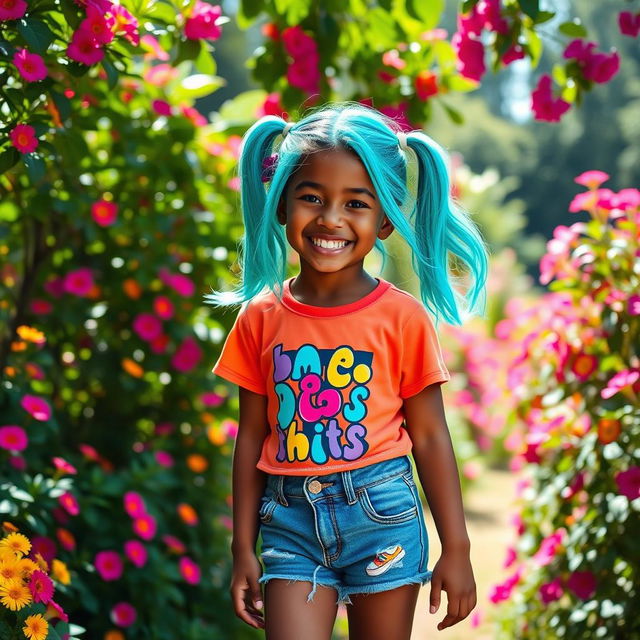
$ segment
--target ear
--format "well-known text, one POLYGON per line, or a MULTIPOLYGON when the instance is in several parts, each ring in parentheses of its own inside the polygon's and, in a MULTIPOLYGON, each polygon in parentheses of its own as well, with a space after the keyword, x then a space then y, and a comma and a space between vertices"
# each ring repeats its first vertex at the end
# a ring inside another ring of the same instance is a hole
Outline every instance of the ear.
POLYGON ((280 224, 284 226, 286 223, 286 202, 284 197, 281 197, 278 204, 276 214, 277 219, 280 224))
POLYGON ((377 234, 377 237, 382 240, 383 240, 390 236, 394 229, 393 225, 386 215, 383 215, 382 222, 377 234))

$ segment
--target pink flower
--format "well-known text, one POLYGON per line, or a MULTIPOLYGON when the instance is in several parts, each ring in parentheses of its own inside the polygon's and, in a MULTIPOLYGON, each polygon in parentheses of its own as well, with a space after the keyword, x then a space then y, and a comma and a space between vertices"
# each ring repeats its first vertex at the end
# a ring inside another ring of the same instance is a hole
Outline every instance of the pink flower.
POLYGON ((49 565, 55 556, 56 558, 57 550, 55 541, 51 538, 44 536, 34 536, 31 540, 32 546, 29 557, 33 558, 38 552, 49 565))
POLYGON ((555 122, 559 121, 561 116, 570 108, 570 104, 560 98, 554 99, 552 94, 551 83, 552 81, 550 76, 546 74, 540 78, 537 88, 532 93, 532 109, 537 120, 542 120, 551 122, 555 122))
POLYGON ((137 540, 133 539, 125 542, 124 545, 125 554, 132 564, 139 568, 143 567, 146 563, 148 558, 148 553, 144 544, 137 540))
POLYGON ((618 486, 619 493, 627 497, 631 501, 640 497, 640 467, 634 466, 626 470, 615 474, 615 480, 618 486))
POLYGON ((53 601, 51 598, 47 603, 47 617, 48 619, 56 617, 65 622, 68 622, 69 618, 60 605, 53 601))
POLYGON ((238 423, 234 420, 230 419, 222 420, 221 427, 222 429, 227 436, 234 439, 236 438, 238 431, 238 423))
POLYGON ((219 406, 224 402, 225 398, 217 393, 211 392, 205 392, 200 395, 200 400, 204 405, 208 407, 215 407, 219 406))
POLYGON ((576 195, 571 202, 569 206, 569 212, 589 211, 593 209, 597 202, 597 195, 592 191, 587 191, 576 195))
POLYGON ((38 396, 27 394, 25 394, 22 398, 20 403, 23 409, 29 413, 34 419, 41 421, 46 421, 50 419, 51 415, 51 408, 48 402, 44 399, 38 396))
POLYGON ((299 24, 285 29, 281 34, 281 38, 287 53, 295 59, 301 58, 311 54, 317 54, 317 46, 315 41, 312 37, 305 33, 299 24))
POLYGON ((73 60, 89 66, 93 65, 101 61, 104 57, 104 51, 91 33, 83 29, 79 28, 73 34, 71 42, 67 49, 67 56, 73 60))
POLYGON ((155 536, 157 528, 157 523, 155 518, 149 514, 142 514, 135 518, 132 526, 135 533, 143 539, 146 540, 150 540, 155 536))
POLYGON ((291 63, 287 70, 287 80, 290 85, 312 94, 319 91, 320 72, 318 67, 319 59, 316 54, 311 54, 303 58, 300 58, 291 63))
POLYGON ((136 610, 129 602, 119 602, 111 609, 110 616, 112 623, 120 627, 128 627, 135 623, 137 616, 136 610))
POLYGON ((146 34, 141 37, 140 43, 143 49, 148 52, 144 56, 145 59, 156 59, 161 61, 165 61, 169 60, 170 56, 160 45, 157 39, 153 36, 149 34, 146 34))
POLYGON ((219 517, 219 521, 221 525, 231 532, 233 532, 233 522, 231 517, 224 515, 219 517))
POLYGON ((165 116, 172 116, 172 109, 171 105, 167 102, 163 100, 152 100, 152 106, 153 110, 160 115, 165 116))
POLYGON ((187 583, 192 584, 197 584, 200 582, 201 574, 199 566, 187 556, 182 556, 179 561, 179 566, 180 572, 187 583))
POLYGON ((138 492, 132 491, 125 492, 123 499, 125 510, 130 517, 134 518, 146 514, 146 506, 143 497, 138 492))
POLYGON ((545 566, 551 563, 562 543, 563 538, 566 536, 566 530, 560 529, 542 540, 538 550, 533 557, 534 562, 539 566, 545 566))
POLYGON ((596 587, 596 580, 594 574, 589 571, 577 571, 572 573, 567 582, 567 587, 573 591, 576 596, 583 600, 589 599, 595 591, 596 587))
POLYGON ((403 131, 410 131, 413 127, 407 115, 408 104, 406 102, 402 102, 396 105, 387 105, 379 108, 379 111, 388 117, 395 121, 396 125, 403 131))
POLYGON ((26 468, 26 460, 22 456, 16 455, 12 455, 9 459, 9 464, 14 468, 23 472, 26 468))
POLYGON ((154 456, 158 464, 164 467, 169 468, 174 465, 174 460, 173 456, 169 453, 165 451, 156 451, 154 456))
POLYGON ((507 547, 506 556, 503 564, 503 568, 508 568, 513 565, 513 564, 517 559, 517 554, 515 549, 512 545, 507 547))
POLYGON ((156 65, 148 69, 142 74, 145 81, 155 86, 160 87, 166 86, 169 82, 177 77, 178 71, 177 69, 168 64, 162 64, 156 65))
POLYGON ((116 21, 110 12, 106 14, 92 3, 88 3, 86 7, 86 18, 79 24, 79 29, 86 32, 99 44, 108 44, 115 38, 112 29, 116 21))
POLYGON ((181 274, 172 274, 164 267, 159 270, 159 277, 162 282, 176 291, 180 296, 189 297, 193 295, 195 290, 195 285, 191 279, 181 274))
POLYGON ((26 12, 27 4, 24 0, 2 0, 0 3, 0 21, 15 20, 23 17, 26 12))
POLYGON ((86 296, 92 289, 94 285, 93 277, 91 269, 86 267, 81 267, 66 274, 64 278, 63 287, 64 291, 79 296, 86 296))
POLYGON ((541 585, 539 589, 539 593, 542 601, 545 604, 559 599, 563 595, 562 582, 557 578, 552 581, 541 585))
POLYGON ((264 102, 258 108, 257 113, 257 117, 262 117, 266 115, 273 115, 285 118, 286 114, 283 109, 280 102, 280 94, 276 92, 273 92, 268 94, 264 102))
POLYGON ((621 34, 633 37, 637 37, 640 30, 640 12, 634 15, 629 11, 623 11, 618 14, 618 23, 621 34))
POLYGON ((568 44, 563 53, 563 57, 569 59, 575 59, 582 71, 585 78, 598 83, 603 83, 609 81, 617 72, 619 68, 619 56, 615 51, 609 54, 594 52, 596 45, 594 42, 586 42, 580 39, 575 39, 568 44))
MULTIPOLYGON (((36 298, 31 300, 30 303, 29 308, 32 313, 36 315, 46 315, 51 313, 53 309, 53 305, 49 301, 41 299, 36 298)), ((38 367, 40 370, 41 372, 41 367, 38 367)), ((43 376, 38 379, 42 379, 44 375, 43 376)))
POLYGON ((452 39, 451 44, 457 56, 457 62, 456 67, 462 76, 477 81, 479 81, 486 70, 484 59, 484 48, 481 41, 472 39, 462 32, 456 32, 452 39))
POLYGON ((140 37, 138 31, 138 20, 123 6, 119 4, 112 4, 110 10, 111 14, 113 15, 115 24, 112 28, 114 33, 124 33, 124 37, 134 46, 138 46, 140 42, 140 37))
POLYGON ((95 557, 94 564, 97 571, 104 581, 112 581, 117 580, 123 575, 123 563, 118 552, 111 550, 105 550, 97 553, 95 557))
POLYGON ((36 602, 47 603, 52 598, 54 591, 54 585, 51 579, 47 574, 40 570, 34 570, 30 577, 29 588, 33 597, 33 601, 36 602))
POLYGON ((58 498, 58 502, 62 507, 68 514, 73 516, 78 515, 80 511, 78 502, 75 496, 71 493, 67 491, 58 498))
POLYGON ((189 372, 197 366, 202 357, 202 350, 193 336, 187 336, 182 342, 177 349, 171 360, 171 364, 174 369, 183 373, 189 372))
POLYGON ((94 220, 98 225, 105 227, 113 224, 117 221, 118 208, 117 204, 106 200, 99 200, 91 205, 91 213, 94 220))
POLYGON ((60 457, 54 457, 52 458, 55 468, 69 474, 77 474, 77 469, 67 461, 60 457))
POLYGON ((514 44, 503 54, 502 58, 502 62, 506 65, 510 64, 516 60, 524 58, 525 54, 523 48, 518 44, 514 44))
POLYGON ((186 21, 184 30, 185 36, 189 39, 202 39, 217 40, 221 35, 220 18, 222 14, 222 10, 220 6, 216 5, 214 6, 200 0, 196 0, 195 6, 190 16, 186 21))
POLYGON ((173 424, 169 422, 161 423, 156 424, 155 429, 155 434, 160 436, 167 435, 173 432, 175 428, 173 424))
POLYGON ((397 48, 384 53, 382 57, 382 61, 384 65, 392 67, 396 69, 401 70, 406 66, 406 61, 400 58, 397 48))
POLYGON ((601 392, 601 397, 607 399, 618 393, 620 391, 626 388, 636 390, 637 384, 640 377, 640 369, 634 370, 624 370, 617 373, 609 380, 606 387, 601 392))
POLYGON ((629 315, 640 315, 640 295, 634 294, 629 297, 627 303, 629 303, 627 307, 629 315))
POLYGON ((28 445, 28 438, 24 429, 17 425, 8 425, 0 427, 0 448, 1 448, 11 451, 23 451, 28 445))
POLYGON ((610 178, 609 174, 598 170, 591 170, 582 173, 574 179, 575 182, 590 189, 595 189, 610 178))
POLYGON ((178 553, 184 553, 186 550, 186 546, 177 538, 173 536, 167 534, 162 536, 162 539, 165 543, 171 552, 178 553))
POLYGON ((185 104, 182 104, 180 108, 182 113, 186 117, 197 127, 206 125, 208 121, 196 108, 185 104))
POLYGON ((10 131, 10 138, 13 145, 16 149, 22 153, 32 153, 38 146, 38 140, 35 134, 35 130, 32 126, 25 124, 18 124, 10 131))
POLYGON ((154 315, 150 313, 138 313, 133 320, 133 328, 140 338, 146 341, 152 340, 158 337, 162 332, 162 322, 154 315))
POLYGON ((47 77, 47 69, 43 59, 37 54, 31 53, 23 48, 18 48, 13 57, 13 62, 21 75, 26 81, 31 82, 39 81, 47 77))
POLYGON ((513 589, 519 581, 523 571, 523 567, 519 566, 512 576, 508 577, 504 582, 493 586, 489 593, 489 600, 495 604, 504 600, 508 600, 513 589))

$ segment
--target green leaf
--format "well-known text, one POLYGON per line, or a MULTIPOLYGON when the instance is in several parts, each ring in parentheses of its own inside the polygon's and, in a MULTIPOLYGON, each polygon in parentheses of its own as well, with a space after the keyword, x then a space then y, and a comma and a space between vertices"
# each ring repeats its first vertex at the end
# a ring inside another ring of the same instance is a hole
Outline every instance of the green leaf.
POLYGON ((114 89, 118 82, 119 74, 117 70, 114 66, 108 59, 104 58, 101 63, 107 75, 107 81, 109 89, 114 89))
POLYGON ((71 114, 71 103, 69 99, 63 94, 51 88, 50 93, 53 101, 59 112, 61 121, 66 120, 71 114))
POLYGON ((539 11, 534 21, 535 24, 538 25, 548 21, 555 17, 556 13, 552 11, 539 11))
POLYGON ((531 64, 533 68, 537 67, 539 61, 542 53, 542 42, 535 30, 527 28, 524 29, 527 40, 526 44, 524 45, 531 59, 531 64))
POLYGON ((429 30, 437 27, 440 22, 445 6, 445 0, 407 0, 406 9, 411 16, 420 20, 422 24, 421 27, 423 31, 429 30))
POLYGON ((398 39, 396 24, 391 14, 380 7, 369 10, 367 17, 369 25, 366 31, 366 36, 372 48, 376 50, 391 48, 397 43, 398 39))
POLYGON ((539 0, 520 0, 519 3, 521 8, 523 12, 528 15, 534 22, 539 12, 539 0))
POLYGON ((45 164, 42 158, 34 153, 23 154, 23 161, 33 184, 37 184, 44 177, 45 169, 45 164))
POLYGON ((44 22, 34 19, 28 18, 26 19, 20 19, 17 23, 18 30, 22 36, 35 52, 41 54, 45 53, 49 45, 55 39, 55 35, 44 22))
POLYGON ((215 59, 205 43, 203 43, 200 53, 194 63, 195 67, 199 72, 204 74, 215 75, 217 69, 217 65, 215 59))
POLYGON ((184 61, 190 60, 194 60, 200 56, 202 44, 200 40, 184 39, 179 42, 175 59, 172 61, 172 65, 175 66, 184 61))
POLYGON ((274 0, 276 12, 281 15, 285 16, 286 20, 289 25, 298 25, 309 13, 311 4, 311 0, 274 0))
POLYGON ((10 147, 0 154, 0 175, 4 174, 16 164, 20 158, 20 152, 14 147, 10 147))
POLYGON ((574 18, 574 20, 569 22, 565 22, 560 25, 557 29, 563 34, 573 38, 581 38, 586 37, 588 32, 580 22, 578 18, 574 18))
POLYGON ((266 97, 266 92, 262 90, 254 90, 241 93, 231 100, 229 100, 222 104, 218 112, 221 120, 225 122, 227 127, 240 126, 244 126, 255 120, 258 107, 262 104, 266 97))
POLYGON ((71 0, 60 0, 60 5, 64 16, 68 24, 75 30, 76 30, 80 23, 82 19, 78 13, 79 7, 71 0))
POLYGON ((194 74, 183 79, 178 87, 173 90, 170 96, 172 100, 178 102, 185 99, 190 100, 210 95, 227 82, 221 77, 205 74, 194 74))
POLYGON ((164 23, 166 25, 175 25, 177 13, 172 3, 161 0, 150 5, 144 14, 144 17, 150 17, 154 22, 157 21, 164 23))
POLYGON ((240 28, 244 29, 248 28, 264 9, 264 0, 242 0, 238 9, 237 18, 240 28))
POLYGON ((439 102, 445 110, 450 119, 456 124, 464 124, 464 119, 461 113, 444 102, 440 100, 439 102))
POLYGON ((454 75, 447 77, 445 85, 451 90, 457 92, 467 92, 472 91, 478 88, 479 84, 478 82, 464 77, 459 75, 454 75))

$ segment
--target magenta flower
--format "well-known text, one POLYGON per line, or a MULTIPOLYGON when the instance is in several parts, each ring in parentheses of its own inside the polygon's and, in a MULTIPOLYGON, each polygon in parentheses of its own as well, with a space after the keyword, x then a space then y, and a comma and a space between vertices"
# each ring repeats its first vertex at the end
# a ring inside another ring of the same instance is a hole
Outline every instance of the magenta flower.
POLYGON ((124 37, 132 44, 137 47, 140 43, 140 38, 138 30, 138 20, 125 7, 120 4, 112 4, 109 10, 114 17, 115 21, 114 28, 113 27, 114 33, 124 33, 124 37))
POLYGON ((589 599, 595 591, 596 587, 596 580, 594 574, 589 571, 577 571, 572 573, 567 582, 567 587, 578 597, 583 600, 589 599))
POLYGON ((640 497, 640 467, 634 466, 626 470, 615 474, 615 480, 618 486, 619 493, 627 497, 631 501, 640 497))
POLYGON ((517 559, 517 554, 515 548, 510 545, 507 548, 505 558, 503 565, 504 569, 508 568, 513 565, 513 564, 517 559))
POLYGON ((48 603, 52 597, 54 592, 54 585, 51 579, 47 574, 40 570, 34 570, 31 575, 28 587, 31 592, 34 602, 48 603))
POLYGON ((539 589, 540 598, 544 604, 557 600, 563 595, 562 582, 557 578, 552 581, 541 585, 539 589))
POLYGON ((636 384, 640 377, 640 369, 633 370, 624 370, 617 373, 609 380, 606 387, 601 392, 601 397, 607 399, 611 397, 626 388, 636 390, 636 384))
POLYGON ((545 566, 551 563, 562 543, 563 538, 566 536, 566 530, 560 529, 541 541, 539 548, 533 558, 538 566, 545 566))
POLYGON ((118 603, 111 609, 110 616, 111 621, 116 625, 123 628, 128 627, 135 623, 137 616, 137 610, 129 603, 123 601, 118 603))
POLYGON ((286 115, 280 103, 280 94, 277 92, 272 92, 267 95, 263 103, 258 108, 256 116, 261 117, 265 115, 273 115, 285 118, 286 115))
POLYGON ((68 514, 73 516, 78 515, 80 511, 78 502, 75 496, 71 493, 67 491, 58 498, 58 501, 60 505, 68 514))
POLYGON ((145 59, 156 59, 161 61, 165 61, 169 60, 170 56, 160 45, 157 39, 153 36, 149 34, 146 34, 141 37, 140 43, 143 49, 148 52, 144 56, 145 59))
POLYGON ((509 577, 501 583, 493 586, 489 593, 489 600, 495 604, 504 600, 508 600, 514 588, 519 581, 523 571, 522 566, 519 566, 512 576, 509 577))
POLYGON ((170 551, 177 553, 185 553, 187 547, 177 538, 168 534, 162 535, 162 539, 168 547, 170 551))
POLYGON ((67 49, 67 56, 73 60, 89 66, 93 65, 101 61, 104 57, 104 51, 90 32, 79 28, 73 34, 72 39, 67 49))
POLYGON ((29 558, 33 558, 38 552, 49 565, 55 556, 56 558, 57 550, 55 541, 49 537, 43 536, 34 536, 31 540, 32 546, 29 558))
POLYGON ((50 419, 51 415, 51 408, 48 402, 44 399, 38 396, 27 394, 25 394, 22 398, 20 403, 23 409, 29 413, 34 419, 41 421, 46 421, 50 419))
POLYGON ((609 174, 598 170, 592 170, 581 173, 573 180, 578 184, 585 186, 590 189, 596 189, 604 182, 610 179, 609 174))
POLYGON ((146 82, 158 87, 164 87, 171 81, 177 77, 178 71, 177 69, 168 64, 158 64, 146 70, 143 75, 146 82))
POLYGON ((227 436, 234 439, 236 438, 238 431, 238 423, 234 420, 230 419, 222 420, 221 427, 222 429, 227 436))
POLYGON ((640 315, 640 295, 634 294, 629 297, 627 304, 628 304, 627 309, 629 315, 640 315))
POLYGON ((113 581, 118 579, 122 576, 123 570, 123 562, 118 552, 111 550, 105 550, 97 553, 95 557, 94 564, 97 571, 104 581, 113 581))
POLYGON ((173 456, 169 453, 165 451, 160 450, 155 452, 154 456, 158 464, 166 468, 171 468, 174 464, 174 460, 173 456))
POLYGON ((158 114, 164 116, 172 116, 172 106, 167 102, 163 100, 156 100, 158 99, 152 101, 152 109, 158 114))
POLYGON ((53 305, 49 301, 42 299, 36 298, 31 300, 29 305, 29 309, 33 314, 38 315, 46 315, 50 314, 53 310, 53 305))
POLYGON ((0 427, 0 448, 1 448, 11 451, 23 451, 28 445, 28 438, 25 430, 21 427, 17 425, 8 425, 0 427))
POLYGON ((17 124, 11 131, 9 135, 12 143, 15 148, 22 153, 32 153, 38 146, 38 140, 35 134, 35 130, 32 126, 25 124, 17 124))
POLYGON ((196 340, 193 336, 187 336, 178 347, 171 360, 171 364, 174 369, 183 373, 189 372, 196 367, 202 358, 203 353, 196 340))
POLYGON ((134 518, 146 514, 146 506, 143 497, 137 492, 133 491, 129 491, 125 493, 123 500, 125 510, 130 517, 134 518))
POLYGON ((192 584, 199 584, 201 577, 201 572, 199 566, 187 556, 182 556, 179 561, 179 569, 181 574, 187 583, 192 584))
POLYGON ((82 267, 69 272, 64 276, 63 286, 64 291, 78 296, 85 296, 92 290, 94 283, 92 272, 90 268, 82 267))
POLYGON ((522 46, 518 44, 514 44, 503 54, 502 58, 502 62, 506 65, 510 64, 516 60, 524 58, 525 54, 522 46))
POLYGON ((396 105, 388 105, 380 107, 379 111, 396 122, 399 128, 403 131, 408 131, 413 129, 412 123, 410 121, 407 114, 408 106, 407 102, 402 102, 396 105))
POLYGON ((50 599, 47 604, 47 607, 51 607, 54 611, 56 616, 64 622, 68 622, 69 619, 67 614, 66 614, 61 606, 52 599, 50 599))
POLYGON ((23 79, 29 82, 34 82, 42 80, 47 77, 47 69, 42 57, 37 54, 31 53, 23 48, 18 48, 13 57, 13 62, 23 79))
POLYGON ((281 38, 285 49, 289 55, 296 59, 310 55, 317 54, 317 45, 314 39, 303 31, 299 24, 285 29, 281 34, 281 38))
POLYGON ((134 532, 144 540, 150 540, 155 536, 157 528, 157 523, 155 518, 149 514, 145 513, 136 517, 132 525, 134 532))
POLYGON ((210 407, 217 407, 224 403, 225 397, 216 393, 212 392, 205 392, 200 395, 200 400, 205 406, 210 407))
POLYGON ((99 225, 104 227, 109 226, 115 223, 117 219, 118 207, 116 203, 102 199, 91 204, 91 212, 93 220, 99 225))
POLYGON ((594 51, 596 43, 592 42, 586 42, 580 39, 575 39, 568 44, 563 53, 563 57, 567 59, 575 59, 582 71, 585 78, 598 83, 603 83, 609 81, 617 72, 619 68, 619 55, 615 52, 608 54, 594 51))
POLYGON ((112 29, 115 24, 115 19, 111 13, 106 14, 100 9, 90 2, 86 6, 86 18, 79 24, 79 29, 88 33, 98 44, 102 45, 110 43, 115 37, 112 29))
POLYGON ((154 430, 156 435, 161 435, 159 436, 167 435, 173 432, 175 428, 173 424, 174 423, 167 422, 163 423, 157 423, 154 430))
POLYGON ((181 274, 172 274, 164 267, 159 270, 159 277, 163 283, 175 290, 180 295, 184 297, 189 297, 193 295, 195 290, 195 285, 191 279, 181 274))
POLYGON ((0 3, 0 21, 15 20, 23 17, 26 12, 27 4, 24 0, 2 0, 0 3))
POLYGON ((200 39, 216 40, 221 37, 222 31, 220 25, 220 19, 222 15, 222 8, 218 5, 214 6, 200 0, 196 0, 195 6, 190 16, 186 21, 184 31, 186 38, 195 40, 200 39))
POLYGON ((618 23, 621 34, 636 38, 640 32, 640 12, 634 15, 631 11, 623 11, 618 14, 618 23))
POLYGON ((125 542, 124 545, 125 554, 132 564, 139 568, 143 567, 146 563, 148 558, 148 553, 144 544, 137 540, 133 539, 125 542))
POLYGON ((552 77, 546 74, 539 79, 538 85, 532 93, 532 109, 537 120, 553 122, 559 121, 562 115, 570 108, 570 104, 560 98, 554 98, 551 87, 552 77))
POLYGON ((231 517, 224 515, 223 515, 219 517, 219 521, 222 526, 226 528, 228 531, 233 532, 233 521, 231 517))
POLYGON ((62 458, 60 457, 54 457, 52 458, 55 468, 69 474, 77 474, 77 469, 71 464, 62 458))
POLYGON ((162 334, 162 323, 156 316, 150 313, 138 313, 133 320, 133 328, 140 338, 146 341, 153 340, 162 334))
POLYGON ((307 57, 296 59, 289 66, 287 70, 287 80, 290 85, 300 89, 310 94, 319 92, 320 73, 319 66, 319 57, 315 54, 309 54, 307 57))
POLYGON ((22 456, 16 455, 12 455, 9 459, 9 464, 14 468, 20 471, 26 470, 26 460, 22 456))
POLYGON ((457 56, 456 68, 462 76, 479 82, 486 69, 484 59, 484 47, 481 41, 469 38, 466 34, 460 32, 456 32, 451 40, 451 44, 457 56))

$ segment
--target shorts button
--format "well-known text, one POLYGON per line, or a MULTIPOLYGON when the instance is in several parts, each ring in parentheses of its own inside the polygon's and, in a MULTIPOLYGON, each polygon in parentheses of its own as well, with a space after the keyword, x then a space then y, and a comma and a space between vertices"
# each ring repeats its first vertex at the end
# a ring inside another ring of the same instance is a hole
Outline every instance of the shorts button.
POLYGON ((322 488, 322 487, 321 483, 317 480, 312 480, 308 485, 308 489, 312 494, 316 494, 320 492, 322 488))

